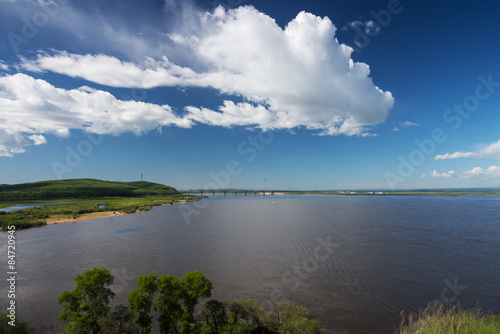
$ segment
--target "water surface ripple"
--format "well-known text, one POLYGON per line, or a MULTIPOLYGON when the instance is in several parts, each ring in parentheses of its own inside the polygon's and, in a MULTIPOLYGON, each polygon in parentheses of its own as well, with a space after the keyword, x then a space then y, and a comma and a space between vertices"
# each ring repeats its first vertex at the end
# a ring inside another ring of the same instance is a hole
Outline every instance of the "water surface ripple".
MULTIPOLYGON (((62 310, 56 301, 62 291, 75 289, 74 277, 87 269, 102 266, 111 270, 115 277, 115 303, 126 303, 126 296, 134 289, 137 276, 151 272, 171 274, 179 277, 190 271, 197 270, 204 272, 214 285, 213 297, 219 299, 236 299, 259 298, 268 307, 282 300, 290 300, 311 310, 329 333, 388 333, 398 324, 400 310, 417 312, 431 301, 458 302, 465 307, 473 307, 478 300, 481 307, 500 312, 500 197, 354 196, 217 196, 205 200, 203 209, 185 219, 186 214, 196 210, 193 203, 155 208, 148 212, 84 222, 48 226, 16 232, 17 288, 17 311, 41 333, 52 333, 62 327, 56 318, 62 310)), ((8 301, 6 279, 0 281, 0 304, 5 311, 8 301)), ((7 272, 7 233, 1 233, 1 254, 5 254, 1 266, 7 272)))

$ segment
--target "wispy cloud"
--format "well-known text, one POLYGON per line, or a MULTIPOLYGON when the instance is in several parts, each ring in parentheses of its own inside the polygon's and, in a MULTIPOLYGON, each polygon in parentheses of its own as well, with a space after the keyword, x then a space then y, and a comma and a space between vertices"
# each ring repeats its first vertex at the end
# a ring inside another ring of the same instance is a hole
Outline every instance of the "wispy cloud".
POLYGON ((464 172, 459 175, 459 177, 464 178, 496 178, 500 177, 500 167, 498 166, 490 166, 489 168, 485 169, 484 169, 480 167, 476 167, 470 170, 464 172))
MULTIPOLYGON (((374 36, 379 34, 381 29, 380 25, 376 23, 372 20, 368 21, 355 20, 350 22, 347 25, 341 29, 346 31, 348 27, 356 31, 361 31, 370 36, 374 36)), ((362 47, 362 44, 358 41, 354 41, 354 42, 358 47, 362 47)))
POLYGON ((406 127, 415 127, 420 125, 420 124, 408 121, 404 121, 406 122, 401 123, 401 126, 406 127))
POLYGON ((443 160, 450 159, 467 158, 474 157, 478 154, 477 153, 471 152, 455 152, 451 154, 449 153, 447 153, 443 155, 437 155, 435 158, 434 156, 434 160, 443 160))
POLYGON ((57 38, 61 49, 68 48, 74 49, 76 43, 80 49, 91 50, 115 55, 128 60, 139 60, 146 56, 158 58, 168 53, 172 57, 181 59, 190 57, 187 53, 179 54, 165 30, 173 26, 178 27, 191 24, 186 15, 195 13, 193 1, 189 0, 179 1, 170 1, 170 5, 159 1, 140 2, 131 0, 115 1, 98 1, 84 4, 78 1, 60 0, 15 0, 9 1, 3 0, 2 13, 5 17, 9 16, 20 21, 19 27, 14 27, 11 32, 21 36, 22 42, 15 47, 16 52, 30 50, 30 42, 24 40, 22 27, 33 18, 40 19, 40 23, 29 23, 33 28, 35 37, 40 37, 50 30, 53 39, 57 38))
POLYGON ((148 57, 143 63, 139 64, 123 61, 111 56, 101 54, 97 55, 77 55, 61 51, 51 55, 45 54, 39 54, 37 60, 31 60, 23 59, 21 66, 27 71, 36 72, 50 71, 66 75, 72 77, 78 77, 103 85, 115 87, 132 88, 150 88, 162 86, 208 86, 202 82, 204 77, 187 68, 174 65, 165 57, 158 61, 148 57))
POLYGON ((398 126, 394 126, 392 132, 397 132, 401 131, 401 128, 406 128, 419 126, 421 124, 411 122, 409 121, 404 121, 406 122, 399 123, 398 126))
POLYGON ((495 142, 488 145, 484 146, 475 152, 468 152, 462 151, 460 152, 448 153, 441 155, 435 155, 434 160, 458 159, 461 158, 500 158, 500 140, 497 142, 495 142))

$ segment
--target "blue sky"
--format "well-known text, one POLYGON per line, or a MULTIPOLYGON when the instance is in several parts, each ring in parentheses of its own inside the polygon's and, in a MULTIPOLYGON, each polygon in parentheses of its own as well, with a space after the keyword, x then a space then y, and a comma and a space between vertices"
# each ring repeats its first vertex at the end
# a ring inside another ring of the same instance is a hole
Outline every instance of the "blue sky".
POLYGON ((171 185, 179 189, 228 187, 256 189, 267 188, 298 190, 342 189, 500 187, 500 61, 500 41, 497 33, 500 5, 497 1, 253 1, 231 0, 209 1, 140 1, 0 0, 0 185, 51 179, 88 178, 129 181, 141 179, 171 185))

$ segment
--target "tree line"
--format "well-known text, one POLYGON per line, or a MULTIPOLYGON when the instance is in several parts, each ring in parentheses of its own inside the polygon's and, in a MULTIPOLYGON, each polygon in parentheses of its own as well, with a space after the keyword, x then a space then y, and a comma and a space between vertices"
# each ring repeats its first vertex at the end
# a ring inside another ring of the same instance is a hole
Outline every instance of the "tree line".
POLYGON ((64 180, 46 181, 22 184, 10 185, 0 185, 0 199, 5 201, 23 199, 30 199, 34 200, 47 199, 72 198, 116 197, 138 197, 151 195, 175 195, 180 194, 175 188, 155 183, 142 181, 140 182, 128 182, 106 181, 91 179, 75 179, 73 180, 64 180))
MULTIPOLYGON (((65 291, 58 297, 58 303, 63 306, 63 311, 58 318, 66 325, 60 334, 123 334, 152 333, 155 314, 160 333, 223 334, 320 334, 326 333, 307 309, 289 302, 279 303, 274 311, 265 311, 257 299, 220 301, 212 299, 205 302, 202 309, 195 316, 195 309, 201 299, 211 298, 212 284, 201 272, 195 271, 187 274, 180 279, 170 275, 162 275, 158 277, 153 273, 139 277, 137 281, 137 289, 128 294, 127 305, 118 305, 112 311, 109 305, 115 294, 109 287, 114 283, 114 278, 107 268, 93 268, 76 277, 76 288, 72 291, 65 291)), ((402 323, 393 333, 415 334, 420 333, 451 333, 460 328, 460 333, 500 333, 500 316, 479 309, 471 310, 458 310, 454 307, 446 310, 436 304, 431 309, 431 305, 420 315, 415 317, 402 315, 402 323)), ((4 313, 0 315, 0 334, 29 334, 33 332, 30 326, 16 315, 16 327, 8 324, 8 314, 4 313)))
POLYGON ((222 301, 211 299, 205 302, 200 312, 194 313, 200 300, 211 298, 213 285, 200 271, 191 272, 179 279, 171 275, 158 276, 152 273, 138 277, 137 288, 128 295, 127 305, 118 305, 112 311, 109 304, 115 294, 110 288, 114 281, 113 275, 105 268, 93 268, 76 277, 76 288, 72 291, 65 291, 58 297, 58 303, 64 308, 58 319, 65 324, 65 328, 61 334, 72 333, 106 334, 111 333, 124 334, 151 333, 156 315, 156 322, 160 333, 206 334, 241 333, 293 333, 316 334, 325 333, 311 313, 304 308, 289 302, 278 304, 275 311, 265 311, 258 300, 236 300, 222 301))

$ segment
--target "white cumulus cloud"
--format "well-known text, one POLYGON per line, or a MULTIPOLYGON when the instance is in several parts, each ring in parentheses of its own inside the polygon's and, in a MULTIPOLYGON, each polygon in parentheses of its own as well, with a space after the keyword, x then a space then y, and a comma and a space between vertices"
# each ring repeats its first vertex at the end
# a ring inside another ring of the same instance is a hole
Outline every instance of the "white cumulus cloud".
POLYGON ((447 153, 443 155, 438 155, 433 159, 436 160, 440 160, 453 159, 464 158, 475 157, 476 155, 476 153, 472 152, 455 152, 451 154, 449 153, 447 153))
POLYGON ((431 175, 431 177, 438 178, 451 178, 455 176, 456 176, 456 172, 452 170, 448 172, 440 173, 439 173, 435 170, 434 170, 431 175))
POLYGON ((486 178, 495 178, 500 177, 500 167, 498 166, 490 166, 489 168, 485 169, 484 169, 480 167, 476 167, 470 170, 464 172, 459 175, 459 177, 464 178, 479 178, 477 177, 486 178))
POLYGON ((47 142, 46 138, 42 135, 33 135, 26 137, 33 142, 33 145, 41 145, 47 143, 47 142))
POLYGON ((71 129, 81 129, 90 133, 118 135, 125 132, 130 132, 140 135, 161 127, 172 125, 183 127, 188 127, 193 124, 189 119, 176 116, 168 105, 158 105, 133 101, 122 101, 117 99, 110 93, 85 87, 69 90, 57 88, 43 80, 37 80, 25 74, 14 74, 16 75, 0 76, 0 156, 11 156, 25 151, 24 147, 31 145, 40 145, 46 143, 46 139, 42 134, 53 134, 64 137, 68 136, 71 129))
POLYGON ((283 30, 274 19, 249 6, 226 11, 220 6, 214 12, 201 15, 197 26, 190 30, 170 34, 172 41, 192 51, 189 57, 196 57, 197 69, 175 64, 166 56, 158 59, 148 58, 142 63, 125 62, 109 55, 78 55, 61 52, 39 54, 36 59, 23 61, 25 69, 33 71, 50 71, 114 87, 147 88, 162 86, 193 87, 210 87, 227 94, 243 97, 247 102, 237 104, 225 101, 217 112, 200 106, 190 106, 186 108, 194 121, 223 126, 252 125, 263 129, 305 127, 325 135, 367 135, 373 126, 384 121, 395 101, 390 92, 384 92, 373 83, 368 65, 351 60, 352 48, 337 42, 336 28, 329 18, 301 12, 283 30))
POLYGON ((488 145, 483 145, 480 149, 475 152, 466 152, 464 151, 460 152, 448 153, 434 157, 434 160, 457 159, 460 158, 496 158, 500 159, 500 140, 497 142, 495 142, 488 145))
POLYGON ((219 112, 204 108, 186 107, 186 109, 189 113, 187 117, 192 120, 197 122, 215 126, 230 127, 237 125, 240 126, 250 126, 255 124, 259 124, 263 125, 272 123, 273 115, 262 105, 254 106, 248 103, 240 103, 236 104, 232 101, 224 101, 224 105, 219 108, 219 112))

